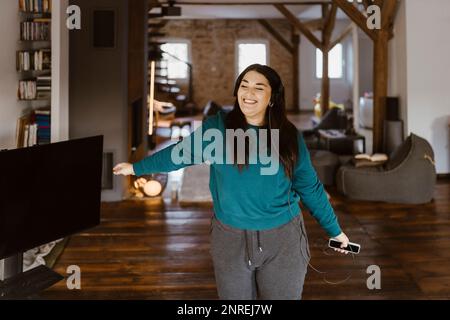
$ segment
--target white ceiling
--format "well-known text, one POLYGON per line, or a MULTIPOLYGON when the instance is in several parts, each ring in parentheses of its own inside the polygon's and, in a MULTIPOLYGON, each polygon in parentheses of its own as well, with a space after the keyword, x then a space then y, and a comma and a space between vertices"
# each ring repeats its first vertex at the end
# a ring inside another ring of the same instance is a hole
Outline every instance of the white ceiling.
MULTIPOLYGON (((288 0, 249 0, 245 1, 248 5, 182 5, 183 0, 178 0, 175 5, 182 8, 182 17, 168 17, 168 19, 281 19, 285 17, 272 5, 251 5, 252 2, 263 3, 272 3, 279 2, 281 3, 304 2, 309 0, 300 0, 296 1, 288 0)), ((285 5, 289 10, 300 19, 315 19, 321 17, 321 5, 285 5)), ((240 1, 232 0, 185 0, 184 2, 197 3, 228 3, 232 4, 240 1)), ((347 17, 342 11, 338 10, 337 19, 347 19, 347 17)))

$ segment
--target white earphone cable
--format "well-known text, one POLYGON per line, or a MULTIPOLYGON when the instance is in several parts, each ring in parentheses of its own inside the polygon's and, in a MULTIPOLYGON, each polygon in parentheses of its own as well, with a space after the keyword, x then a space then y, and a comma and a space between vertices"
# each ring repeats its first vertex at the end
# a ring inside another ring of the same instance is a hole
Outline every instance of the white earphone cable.
MULTIPOLYGON (((331 273, 329 272, 319 270, 312 265, 305 256, 300 243, 300 250, 303 257, 308 262, 308 266, 309 266, 315 271, 320 274, 323 274, 323 281, 328 284, 333 285, 337 285, 345 282, 352 277, 352 272, 351 270, 345 279, 337 282, 333 282, 326 279, 325 274, 331 273)), ((292 186, 292 181, 291 181, 288 192, 288 205, 290 214, 292 219, 296 218, 292 212, 290 201, 290 193, 292 186)), ((271 103, 269 106, 269 113, 268 117, 269 127, 269 131, 272 130, 271 121, 271 112, 273 104, 271 103)), ((301 240, 304 237, 306 241, 306 234, 303 233, 303 226, 300 226, 302 232, 301 234, 299 228, 296 228, 298 232, 301 240)), ((276 149, 276 152, 279 158, 279 150, 272 141, 272 137, 271 132, 269 132, 270 136, 271 145, 276 149)), ((353 264, 355 264, 355 256, 353 252, 351 252, 353 264)), ((330 255, 326 253, 327 247, 321 251, 326 255, 330 255)), ((271 151, 272 153, 272 148, 271 151)))

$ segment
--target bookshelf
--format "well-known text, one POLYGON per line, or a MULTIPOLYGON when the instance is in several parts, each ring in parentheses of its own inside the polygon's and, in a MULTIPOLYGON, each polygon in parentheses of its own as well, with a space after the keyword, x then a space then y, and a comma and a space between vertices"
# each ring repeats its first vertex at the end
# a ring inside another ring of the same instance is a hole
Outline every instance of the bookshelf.
POLYGON ((50 143, 51 99, 52 67, 51 30, 52 0, 16 0, 18 3, 18 8, 19 24, 18 29, 19 35, 18 48, 16 52, 16 68, 18 75, 17 100, 28 105, 23 114, 17 121, 16 142, 18 148, 50 143))

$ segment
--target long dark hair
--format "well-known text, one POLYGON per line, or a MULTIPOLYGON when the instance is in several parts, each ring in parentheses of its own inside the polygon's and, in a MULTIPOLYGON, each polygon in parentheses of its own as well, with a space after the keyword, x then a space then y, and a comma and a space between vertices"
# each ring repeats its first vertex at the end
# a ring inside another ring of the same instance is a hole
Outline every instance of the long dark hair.
MULTIPOLYGON (((237 94, 242 81, 244 77, 248 72, 253 71, 257 72, 263 75, 268 81, 272 90, 270 102, 273 104, 272 107, 267 107, 265 117, 265 128, 269 129, 268 135, 268 140, 270 140, 271 134, 271 129, 279 129, 279 150, 275 150, 279 155, 279 161, 284 167, 286 175, 291 179, 293 178, 294 168, 298 160, 298 146, 297 129, 287 118, 285 104, 285 93, 284 86, 280 77, 276 71, 268 66, 258 64, 254 64, 247 67, 239 76, 236 81, 233 95, 236 97, 233 110, 228 113, 225 122, 226 128, 235 130, 238 129, 247 130, 248 126, 245 116, 240 109, 237 94), (270 114, 270 129, 269 127, 269 112, 270 114)), ((248 155, 249 151, 247 138, 246 140, 245 157, 246 161, 244 165, 248 166, 248 155)), ((234 164, 237 163, 237 152, 234 152, 234 164)), ((244 164, 236 164, 241 171, 244 164)), ((267 144, 271 153, 271 142, 267 144)), ((235 150, 236 150, 237 147, 235 142, 235 150)))

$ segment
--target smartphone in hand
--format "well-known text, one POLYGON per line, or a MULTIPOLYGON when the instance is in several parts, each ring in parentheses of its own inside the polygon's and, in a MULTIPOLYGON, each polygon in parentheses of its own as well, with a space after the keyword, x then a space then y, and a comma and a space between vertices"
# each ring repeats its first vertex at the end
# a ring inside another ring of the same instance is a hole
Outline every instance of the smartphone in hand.
POLYGON ((329 244, 327 245, 331 248, 335 249, 339 249, 344 250, 350 253, 357 254, 359 254, 361 246, 358 244, 350 242, 349 243, 347 247, 341 248, 341 242, 338 241, 334 239, 329 239, 329 244))

